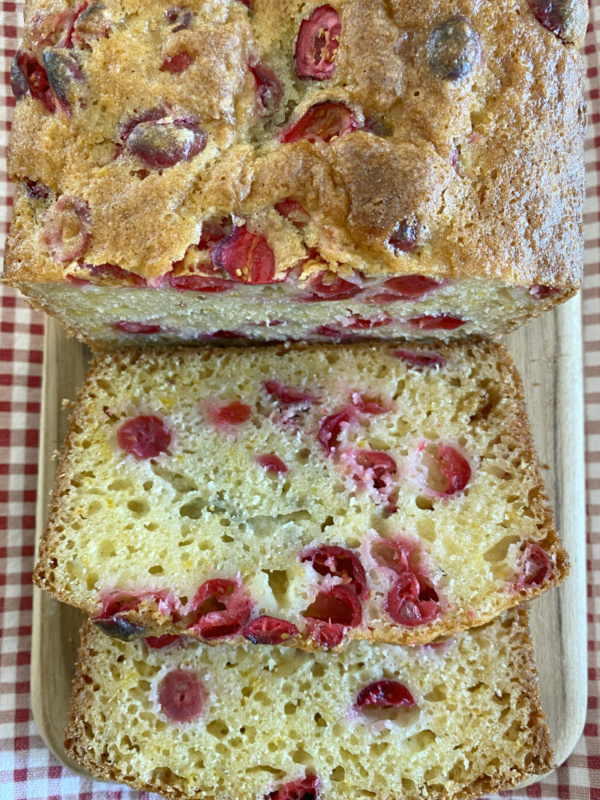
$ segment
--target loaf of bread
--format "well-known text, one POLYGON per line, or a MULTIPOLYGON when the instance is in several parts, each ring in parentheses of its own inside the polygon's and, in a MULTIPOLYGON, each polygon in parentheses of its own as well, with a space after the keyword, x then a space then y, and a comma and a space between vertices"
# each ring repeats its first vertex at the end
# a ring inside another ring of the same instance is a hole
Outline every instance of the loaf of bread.
POLYGON ((336 800, 344 798, 469 799, 510 788, 530 776, 547 772, 553 767, 550 740, 539 698, 525 610, 513 610, 483 627, 464 632, 441 645, 412 648, 354 642, 340 654, 309 654, 287 648, 211 648, 197 642, 176 642, 160 650, 143 641, 125 642, 107 638, 88 624, 84 627, 66 741, 68 754, 96 776, 175 798, 223 797, 259 800, 336 800))
POLYGON ((288 644, 309 649, 342 646, 346 637, 394 643, 422 643, 481 623, 560 582, 568 570, 567 556, 560 546, 537 467, 518 376, 505 348, 498 343, 456 343, 434 350, 389 344, 127 351, 100 356, 91 369, 74 410, 34 578, 37 583, 60 600, 88 611, 106 632, 123 637, 185 633, 213 643, 288 644))
POLYGON ((325 4, 285 0, 136 0, 28 0, 24 40, 12 67, 13 88, 17 99, 8 167, 16 188, 5 278, 36 305, 57 316, 70 331, 96 346, 264 340, 345 340, 363 337, 463 337, 504 333, 574 294, 581 281, 584 128, 583 69, 577 52, 587 25, 586 1, 502 0, 495 2, 433 0, 338 0, 325 4))

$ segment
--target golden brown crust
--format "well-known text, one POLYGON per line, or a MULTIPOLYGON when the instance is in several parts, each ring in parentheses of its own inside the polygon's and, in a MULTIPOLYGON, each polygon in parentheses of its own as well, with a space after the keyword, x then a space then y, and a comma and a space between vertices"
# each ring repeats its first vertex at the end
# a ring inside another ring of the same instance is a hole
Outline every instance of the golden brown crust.
MULTIPOLYGON (((521 379, 505 346, 499 343, 482 341, 464 345, 455 344, 439 345, 436 349, 445 359, 468 348, 471 358, 491 361, 497 365, 502 389, 504 427, 510 433, 514 449, 531 489, 529 495, 530 510, 540 532, 538 544, 547 552, 553 563, 552 572, 542 586, 530 586, 518 592, 509 583, 488 609, 457 608, 448 610, 432 623, 415 628, 406 628, 385 624, 371 624, 368 629, 352 628, 348 629, 348 639, 363 639, 394 644, 421 644, 453 635, 457 631, 484 624, 503 611, 531 599, 560 584, 570 571, 568 555, 561 546, 539 470, 535 446, 529 429, 521 379)), ((119 355, 97 356, 90 368, 84 386, 80 390, 67 437, 61 452, 56 474, 56 481, 50 506, 49 523, 40 543, 38 561, 33 574, 34 583, 63 602, 77 606, 91 615, 99 614, 98 604, 92 599, 85 601, 54 584, 54 549, 59 530, 55 530, 55 521, 61 518, 62 498, 67 494, 72 476, 73 439, 86 425, 87 406, 86 400, 95 383, 105 373, 105 365, 122 356, 130 366, 146 355, 124 351, 119 355)), ((160 613, 155 602, 142 603, 137 610, 123 613, 122 617, 145 628, 147 634, 158 636, 167 633, 187 633, 184 620, 178 623, 160 613)), ((291 646, 312 651, 318 647, 307 632, 290 642, 291 646)), ((273 347, 274 352, 294 352, 299 355, 311 346, 298 344, 273 347)), ((369 345, 344 345, 345 350, 358 354, 369 345)), ((226 640, 232 645, 243 644, 245 639, 240 636, 226 640)), ((164 352, 177 358, 177 351, 156 351, 152 354, 159 359, 164 352)), ((243 352, 252 353, 253 349, 244 348, 243 352)), ((235 354, 235 347, 228 351, 235 354)))
MULTIPOLYGON (((263 231, 278 257, 280 272, 299 262, 298 249, 317 246, 332 270, 356 268, 368 275, 426 274, 447 277, 486 276, 514 285, 546 284, 574 292, 580 283, 582 266, 583 140, 585 130, 582 63, 573 44, 580 46, 588 10, 583 0, 571 0, 560 5, 565 15, 565 42, 538 23, 527 0, 482 4, 467 0, 459 9, 478 33, 482 55, 472 72, 459 81, 440 80, 427 66, 427 42, 433 28, 457 10, 451 2, 425 4, 417 0, 347 0, 333 3, 341 16, 342 36, 332 81, 298 81, 292 59, 298 26, 315 6, 257 0, 250 17, 241 3, 224 1, 213 11, 199 0, 192 4, 200 24, 174 33, 141 2, 106 0, 113 31, 80 54, 86 76, 87 106, 72 113, 48 113, 39 101, 25 96, 17 105, 8 162, 12 179, 42 181, 56 194, 81 197, 89 204, 92 222, 90 241, 83 257, 90 264, 115 264, 150 279, 165 273, 198 241, 201 220, 233 214, 263 231), (141 177, 138 163, 114 153, 120 125, 139 109, 155 108, 161 104, 201 118, 210 142, 197 158, 141 177), (290 119, 298 119, 309 107, 324 101, 346 103, 355 113, 359 128, 366 118, 376 133, 354 132, 325 143, 272 145, 284 122, 283 108, 294 107, 290 119), (256 56, 272 66, 284 86, 281 110, 265 126, 254 108, 254 79, 246 64, 256 56), (400 215, 417 216, 425 240, 413 255, 394 256, 386 242, 400 215), (298 230, 275 221, 273 205, 291 194, 315 216, 308 239, 298 230), (160 70, 162 59, 176 52, 186 51, 194 63, 177 76, 160 70), (311 165, 311 182, 298 168, 297 149, 311 165), (318 201, 336 195, 330 206, 318 201)), ((52 261, 40 240, 41 216, 21 192, 17 199, 5 275, 12 284, 62 280, 69 266, 52 261)), ((30 4, 24 46, 33 49, 36 18, 65 4, 39 0, 30 4)))
MULTIPOLYGON (((511 671, 519 678, 522 701, 529 709, 528 740, 523 746, 528 750, 527 769, 512 768, 500 777, 479 776, 473 783, 456 792, 448 791, 441 783, 430 789, 428 796, 440 800, 468 800, 513 788, 531 777, 548 773, 555 767, 550 737, 540 699, 534 655, 530 635, 526 607, 521 607, 508 612, 501 624, 508 629, 513 640, 511 671)), ((82 627, 77 671, 74 681, 69 723, 65 732, 65 745, 68 753, 82 766, 96 776, 105 780, 123 782, 137 789, 150 792, 158 791, 166 797, 178 800, 198 799, 204 796, 201 792, 188 793, 175 786, 157 782, 149 783, 133 775, 124 775, 119 766, 113 763, 108 755, 100 760, 83 742, 90 738, 89 721, 88 683, 92 680, 88 676, 94 673, 93 664, 94 654, 90 651, 91 627, 89 622, 82 627)))

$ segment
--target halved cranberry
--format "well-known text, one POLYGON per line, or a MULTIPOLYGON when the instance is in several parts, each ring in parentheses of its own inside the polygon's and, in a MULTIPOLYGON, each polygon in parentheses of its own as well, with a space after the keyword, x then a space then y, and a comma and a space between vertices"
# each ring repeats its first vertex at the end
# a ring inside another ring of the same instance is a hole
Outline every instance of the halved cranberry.
POLYGON ((438 367, 443 368, 446 364, 446 359, 437 353, 428 351, 419 351, 405 350, 401 349, 394 352, 393 355, 407 362, 412 366, 417 367, 433 368, 438 367))
POLYGON ((405 253, 409 253, 413 252, 419 242, 421 234, 421 225, 414 219, 403 219, 396 225, 389 238, 388 243, 394 254, 405 253))
POLYGON ((257 456, 255 460, 259 465, 267 470, 267 472, 277 474, 285 474, 290 470, 285 463, 276 454, 265 454, 257 456))
POLYGON ((539 23, 558 37, 562 39, 565 32, 567 22, 567 18, 572 4, 566 0, 529 0, 529 5, 539 23))
POLYGON ((121 425, 117 432, 117 440, 121 449, 139 459, 152 459, 163 453, 167 452, 172 440, 172 435, 162 419, 153 415, 142 415, 130 419, 121 425))
POLYGON ((426 315, 410 319, 406 323, 413 328, 418 328, 422 330, 453 330, 463 325, 467 322, 460 318, 450 315, 443 314, 439 315, 426 315))
POLYGON ((332 325, 323 325, 311 330, 311 333, 315 335, 334 339, 338 341, 343 341, 354 340, 355 336, 349 332, 345 332, 343 328, 332 325))
POLYGON ((254 644, 275 645, 285 642, 299 635, 299 631, 296 625, 288 621, 265 615, 256 618, 243 629, 242 634, 247 640, 254 644))
POLYGON ((250 232, 245 225, 234 228, 231 234, 219 241, 212 253, 213 263, 227 272, 234 281, 252 284, 270 284, 276 282, 275 275, 275 260, 273 252, 267 243, 265 237, 260 234, 250 232))
POLYGON ((429 36, 426 44, 427 60, 432 73, 443 80, 457 81, 469 75, 480 58, 480 49, 479 38, 468 19, 461 15, 456 15, 435 27, 429 36))
POLYGON ((145 637, 145 642, 150 649, 163 649, 177 643, 183 643, 183 637, 175 634, 165 634, 158 637, 153 637, 151 636, 145 637))
POLYGON ((184 71, 192 64, 193 60, 187 52, 182 52, 172 55, 166 56, 160 68, 160 71, 167 72, 174 74, 178 74, 184 71))
POLYGON ((297 75, 302 78, 312 78, 316 80, 323 80, 331 77, 335 67, 335 57, 337 53, 341 31, 341 23, 338 13, 329 5, 324 5, 314 9, 308 19, 303 20, 300 26, 295 48, 295 59, 297 75))
MULTIPOLYGON (((165 276, 168 284, 180 292, 189 291, 194 291, 206 293, 222 293, 230 290, 234 288, 233 282, 226 277, 222 270, 210 263, 197 265, 197 271, 190 274, 182 275, 174 275, 172 272, 165 276)), ((179 261, 174 265, 174 269, 179 266, 179 261)))
POLYGON ((255 81, 255 86, 256 100, 259 113, 262 116, 275 113, 278 109, 283 95, 283 87, 272 68, 263 63, 249 61, 248 66, 254 77, 255 81))
POLYGON ((362 622, 362 607, 356 593, 346 585, 336 585, 318 593, 314 600, 302 614, 307 620, 310 632, 317 643, 327 647, 337 646, 342 640, 345 634, 345 630, 350 627, 357 627, 362 622))
POLYGON ((207 142, 207 136, 200 128, 194 118, 186 117, 175 119, 165 117, 161 119, 150 119, 138 122, 129 132, 125 141, 125 146, 131 155, 136 156, 150 169, 159 170, 171 167, 182 161, 190 161, 205 149, 207 142))
POLYGON ((42 57, 48 82, 56 98, 56 104, 64 111, 68 113, 75 102, 83 100, 81 86, 85 79, 79 62, 74 54, 65 52, 59 48, 45 50, 42 57))
POLYGON ((391 410, 392 406, 379 398, 371 396, 354 391, 351 394, 351 403, 360 413, 370 415, 380 415, 388 413, 391 410))
POLYGON ((239 400, 235 400, 230 403, 222 405, 209 405, 206 410, 211 423, 217 426, 236 426, 244 423, 248 421, 252 414, 252 408, 239 400))
POLYGON ((447 481, 447 487, 444 493, 448 495, 457 493, 463 491, 470 479, 472 470, 469 463, 465 457, 453 447, 446 445, 440 445, 438 449, 438 459, 440 472, 447 481))
POLYGON ((386 610, 393 620, 406 627, 415 627, 430 623, 440 615, 439 597, 430 581, 421 576, 417 578, 413 573, 407 572, 401 574, 388 594, 386 602, 386 610))
POLYGON ((368 587, 365 570, 357 554, 351 550, 334 545, 321 545, 304 550, 300 556, 301 563, 310 562, 314 570, 319 574, 325 576, 330 575, 341 579, 344 585, 356 593, 358 597, 365 598, 368 594, 368 587))
POLYGON ((370 546, 370 551, 371 555, 379 565, 391 570, 399 575, 407 572, 411 572, 418 568, 420 560, 418 547, 402 539, 389 539, 379 538, 372 542, 370 546))
POLYGON ((113 324, 114 329, 121 332, 131 334, 145 334, 149 335, 159 333, 163 331, 162 325, 157 324, 153 324, 128 321, 119 321, 113 324))
POLYGON ((249 598, 245 593, 240 582, 228 579, 212 579, 205 582, 197 592, 191 604, 192 620, 187 629, 209 640, 224 638, 237 634, 248 623, 252 609, 252 604, 249 598))
POLYGON ((50 210, 43 215, 44 227, 41 234, 41 239, 46 246, 51 257, 62 263, 72 261, 80 257, 86 249, 90 238, 91 217, 88 204, 82 199, 72 196, 63 195, 50 210))
POLYGON ((241 332, 229 330, 220 329, 215 331, 208 333, 199 334, 199 338, 208 340, 219 339, 241 339, 245 338, 245 334, 241 332))
POLYGON ((278 140, 283 143, 292 143, 305 139, 313 143, 319 141, 328 143, 335 137, 343 135, 354 130, 359 126, 354 112, 341 102, 325 101, 313 106, 294 124, 281 132, 278 140))
POLYGON ((26 96, 29 92, 29 85, 26 77, 19 64, 19 60, 22 51, 17 51, 11 63, 10 77, 11 87, 14 96, 17 101, 26 96))
POLYGON ((310 406, 318 402, 317 398, 310 393, 294 387, 286 386, 274 380, 266 380, 263 385, 268 394, 279 401, 279 403, 285 407, 296 405, 310 406))
POLYGON ((406 686, 397 681, 387 679, 383 679, 365 686, 359 693, 356 700, 355 707, 359 710, 371 708, 411 707, 415 705, 415 701, 412 695, 406 686))
POLYGON ((318 302, 328 300, 343 300, 352 298, 362 291, 362 286, 356 284, 341 278, 331 271, 318 273, 308 284, 309 294, 300 297, 299 300, 303 302, 318 302))
POLYGON ((389 454, 380 451, 366 450, 356 450, 351 454, 351 458, 355 465, 360 468, 355 478, 368 481, 377 491, 389 487, 391 477, 397 475, 397 466, 396 462, 389 454))
POLYGON ((335 414, 329 415, 321 419, 319 427, 318 439, 328 454, 331 454, 340 444, 340 437, 342 433, 355 419, 355 412, 352 407, 348 407, 335 414))
POLYGON ((383 285, 385 292, 394 296, 395 298, 405 300, 415 300, 424 296, 445 283, 420 275, 407 275, 386 280, 383 285))
POLYGON ((310 220, 310 215, 299 202, 291 198, 287 198, 282 201, 274 205, 275 210, 282 216, 292 222, 296 227, 300 227, 309 222, 310 220))
POLYGON ((317 800, 320 789, 320 782, 315 775, 310 775, 302 779, 290 782, 265 795, 263 800, 317 800))
POLYGON ((538 284, 533 284, 529 289, 529 293, 537 300, 544 299, 559 293, 562 291, 559 287, 554 287, 538 284))
POLYGON ((538 545, 532 542, 528 542, 523 546, 523 550, 518 564, 517 571, 518 576, 516 584, 516 589, 520 591, 530 588, 536 588, 542 586, 551 576, 553 569, 553 564, 548 554, 538 545))
POLYGON ((171 720, 175 722, 188 722, 199 717, 202 713, 205 703, 205 695, 204 688, 195 674, 181 669, 176 669, 168 672, 161 684, 158 694, 159 703, 164 714, 171 720))
POLYGON ((84 2, 75 15, 70 33, 70 37, 72 44, 85 48, 90 48, 92 42, 107 36, 111 28, 111 22, 107 12, 105 4, 99 0, 90 3, 84 2))
POLYGON ((442 444, 438 445, 428 442, 422 442, 419 446, 415 455, 415 476, 423 486, 435 495, 449 497, 457 494, 465 489, 471 477, 472 471, 469 462, 457 449, 449 445, 442 444))
POLYGON ((40 101, 50 113, 54 113, 57 105, 55 96, 50 86, 45 68, 40 64, 34 55, 23 50, 17 50, 14 65, 11 69, 11 79, 16 99, 23 97, 24 80, 32 97, 40 101))

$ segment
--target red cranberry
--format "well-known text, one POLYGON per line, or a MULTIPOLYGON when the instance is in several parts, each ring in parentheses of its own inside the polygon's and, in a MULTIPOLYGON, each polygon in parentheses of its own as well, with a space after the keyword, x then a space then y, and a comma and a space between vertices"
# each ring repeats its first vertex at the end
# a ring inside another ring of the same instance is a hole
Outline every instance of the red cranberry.
POLYGON ((397 681, 384 679, 365 686, 359 693, 354 707, 359 710, 371 708, 412 707, 416 703, 411 693, 404 685, 397 681))
POLYGON ((432 352, 405 350, 396 350, 393 355, 405 361, 414 367, 434 368, 437 367, 443 368, 446 364, 446 360, 438 353, 432 352))
POLYGON ((371 319, 365 318, 357 314, 353 314, 349 323, 346 328, 350 330, 370 330, 392 324, 394 320, 390 317, 385 317, 381 319, 371 319))
POLYGON ((428 490, 437 495, 449 497, 457 494, 465 489, 471 477, 472 471, 469 462, 456 448, 444 444, 436 445, 432 443, 422 442, 417 451, 417 476, 428 490))
POLYGON ((550 578, 553 570, 553 564, 548 554, 538 544, 531 542, 527 542, 523 547, 522 554, 518 564, 516 589, 520 591, 541 586, 550 578))
POLYGON ((165 634, 158 637, 149 636, 144 639, 148 647, 152 649, 163 649, 176 643, 179 644, 183 642, 183 637, 173 634, 165 634))
POLYGON ((539 284, 534 284, 529 288, 529 292, 536 300, 545 299, 561 292, 561 289, 557 287, 553 287, 539 284))
POLYGON ((212 579, 205 582, 197 592, 191 604, 192 620, 187 629, 208 640, 220 639, 236 635, 248 623, 252 609, 252 603, 244 591, 241 582, 227 579, 212 579))
POLYGON ((347 341, 354 340, 355 336, 349 332, 345 332, 342 328, 331 325, 322 325, 311 331, 314 335, 331 338, 340 341, 347 341))
POLYGON ((469 75, 480 58, 480 49, 479 38, 468 19, 461 15, 457 15, 450 18, 433 29, 426 43, 427 60, 432 73, 442 80, 457 81, 469 75))
POLYGON ((117 440, 120 447, 126 452, 140 459, 152 459, 163 453, 167 452, 172 440, 172 435, 162 419, 153 415, 142 415, 128 420, 120 426, 117 432, 117 440))
POLYGON ((50 113, 54 113, 57 105, 55 96, 50 86, 45 68, 40 64, 34 55, 23 50, 18 50, 11 70, 11 82, 16 99, 20 99, 29 91, 32 97, 40 101, 50 113))
POLYGON ((335 69, 335 57, 337 53, 341 31, 341 23, 337 12, 329 5, 324 5, 314 9, 308 19, 303 20, 300 26, 295 48, 295 55, 296 71, 301 78, 312 78, 316 80, 330 79, 335 69))
POLYGON ((202 222, 202 230, 201 237, 198 243, 199 249, 208 249, 212 251, 217 243, 231 233, 232 227, 232 223, 231 218, 223 217, 221 218, 211 218, 207 219, 202 222))
POLYGON ((360 469, 358 477, 361 479, 367 479, 376 490, 381 490, 387 488, 390 482, 390 478, 397 475, 397 465, 395 461, 389 454, 380 451, 364 450, 357 450, 352 453, 352 458, 354 462, 360 469))
MULTIPOLYGON (((234 284, 226 277, 222 270, 212 264, 201 264, 196 268, 200 271, 184 275, 175 275, 171 272, 166 276, 166 280, 171 287, 175 288, 178 292, 193 291, 205 293, 222 293, 228 291, 233 288, 234 284)), ((174 268, 179 266, 179 263, 175 263, 174 268)))
POLYGON ((254 77, 255 81, 255 85, 256 101, 259 114, 263 116, 275 113, 278 109, 283 96, 283 87, 272 68, 263 63, 258 62, 250 63, 249 61, 248 66, 254 77))
POLYGON ((414 300, 419 299, 439 287, 443 285, 443 283, 421 275, 407 275, 386 280, 383 285, 384 292, 393 296, 388 302, 392 299, 407 300, 414 300))
POLYGON ((417 578, 412 572, 400 573, 399 578, 388 594, 386 602, 386 611, 395 622, 408 627, 415 627, 430 623, 440 615, 439 597, 430 582, 423 577, 417 578))
POLYGON ((216 426, 236 426, 244 423, 248 421, 252 414, 252 408, 239 400, 235 400, 230 403, 225 405, 218 405, 207 407, 207 413, 211 422, 216 426))
POLYGON ((358 125, 354 112, 341 102, 324 101, 311 107, 302 118, 282 132, 279 137, 281 143, 292 143, 305 139, 313 143, 319 141, 328 143, 335 137, 343 135, 356 129, 358 125))
POLYGON ((331 271, 320 273, 309 282, 308 287, 310 293, 299 298, 302 302, 318 302, 326 300, 345 300, 354 297, 362 291, 362 287, 354 283, 341 278, 331 271))
POLYGON ((129 334, 148 334, 146 335, 161 333, 163 330, 162 325, 142 323, 130 321, 119 321, 113 324, 113 328, 118 331, 129 334))
POLYGON ((564 40, 565 31, 569 13, 572 7, 572 3, 567 0, 529 0, 529 5, 540 24, 549 30, 559 38, 564 40))
POLYGON ((275 454, 265 454, 257 456, 255 460, 259 465, 267 470, 267 472, 277 474, 286 474, 289 470, 286 464, 275 454))
POLYGON ((219 241, 212 253, 213 263, 226 271, 234 281, 252 284, 268 284, 276 282, 275 273, 275 260, 273 252, 267 243, 265 237, 260 234, 250 232, 245 225, 234 228, 231 234, 219 241))
POLYGON ((33 200, 47 200, 50 196, 50 188, 41 182, 36 182, 27 178, 25 181, 26 192, 28 197, 33 200))
POLYGON ((364 568, 357 554, 351 550, 334 545, 320 545, 303 551, 300 557, 302 563, 309 562, 317 573, 324 576, 333 576, 342 580, 344 585, 356 593, 358 597, 365 598, 368 594, 368 586, 364 568))
POLYGON ((91 218, 88 204, 80 198, 64 195, 56 203, 54 207, 43 215, 44 227, 41 234, 42 241, 46 246, 51 257, 62 263, 70 262, 80 257, 86 249, 89 241, 90 235, 91 218))
POLYGON ((264 615, 256 618, 243 629, 242 634, 245 638, 253 644, 276 645, 280 644, 298 636, 299 632, 298 628, 294 624, 287 621, 269 616, 264 615))
POLYGON ((274 380, 268 380, 263 383, 265 389, 269 395, 285 407, 295 405, 310 406, 319 401, 316 397, 310 393, 300 389, 293 387, 286 386, 274 380))
POLYGON ((161 119, 148 119, 140 121, 131 128, 126 136, 125 145, 130 154, 138 158, 150 169, 159 170, 172 167, 182 161, 190 161, 205 149, 207 142, 207 136, 200 128, 195 119, 188 117, 176 119, 165 117, 161 119))
POLYGON ((299 202, 291 198, 287 198, 284 200, 275 204, 274 208, 279 214, 290 221, 297 227, 301 227, 310 221, 310 215, 299 202))
POLYGON ((426 315, 410 319, 407 324, 413 328, 418 328, 422 330, 453 330, 464 325, 466 321, 460 318, 450 315, 440 314, 442 315, 426 315))
POLYGON ((168 672, 161 684, 158 695, 159 702, 164 715, 174 722, 188 722, 198 718, 202 713, 205 702, 205 692, 200 682, 195 674, 181 669, 176 669, 168 672))
POLYGON ((370 396, 356 392, 351 392, 351 403, 358 412, 369 415, 380 415, 388 413, 391 409, 391 405, 388 404, 376 397, 370 396))
POLYGON ((111 28, 111 22, 104 3, 99 0, 92 2, 84 2, 74 16, 72 28, 70 34, 72 43, 83 48, 90 48, 92 42, 104 37, 108 36, 111 28))
POLYGON ((320 790, 320 782, 316 776, 306 776, 305 778, 290 782, 265 795, 263 800, 317 800, 320 790))
POLYGON ((302 614, 306 618, 315 619, 323 622, 341 625, 347 627, 357 627, 362 622, 362 607, 354 589, 344 585, 336 585, 318 592, 314 600, 302 614))
POLYGON ((348 407, 335 414, 322 418, 319 427, 318 439, 328 454, 330 454, 340 445, 340 437, 342 433, 355 419, 355 412, 352 407, 348 407))
POLYGON ((183 72, 192 64, 193 60, 187 52, 182 52, 172 55, 166 56, 160 68, 160 71, 167 72, 174 74, 178 74, 183 72))

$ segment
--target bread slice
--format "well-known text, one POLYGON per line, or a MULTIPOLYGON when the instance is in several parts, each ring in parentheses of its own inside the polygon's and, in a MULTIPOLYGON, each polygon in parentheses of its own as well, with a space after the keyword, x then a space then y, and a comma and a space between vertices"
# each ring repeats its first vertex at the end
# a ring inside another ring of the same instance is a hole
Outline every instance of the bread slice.
POLYGON ((530 777, 552 769, 550 738, 540 703, 525 610, 511 610, 485 626, 464 632, 443 644, 413 648, 354 642, 338 654, 310 654, 288 648, 211 648, 199 643, 175 643, 163 649, 149 648, 144 639, 125 643, 102 635, 89 623, 84 626, 66 740, 67 753, 94 775, 173 798, 213 798, 289 800, 336 800, 340 798, 468 799, 512 787, 530 777))
POLYGON ((185 633, 213 642, 285 643, 306 648, 339 646, 346 637, 394 643, 420 643, 479 624, 561 582, 568 570, 567 557, 559 543, 537 467, 518 376, 506 349, 497 343, 454 344, 428 350, 390 345, 345 345, 167 351, 126 351, 97 358, 82 389, 59 465, 49 519, 34 575, 36 583, 62 601, 84 609, 112 634, 125 636, 185 633))
POLYGON ((196 343, 203 339, 314 340, 399 336, 452 338, 505 333, 574 294, 582 279, 585 115, 583 62, 579 54, 588 19, 587 0, 499 0, 495 2, 436 0, 336 0, 332 2, 284 0, 188 0, 184 4, 133 0, 27 0, 24 39, 10 71, 16 102, 7 170, 16 187, 4 278, 37 305, 54 315, 73 333, 96 346, 196 343))

